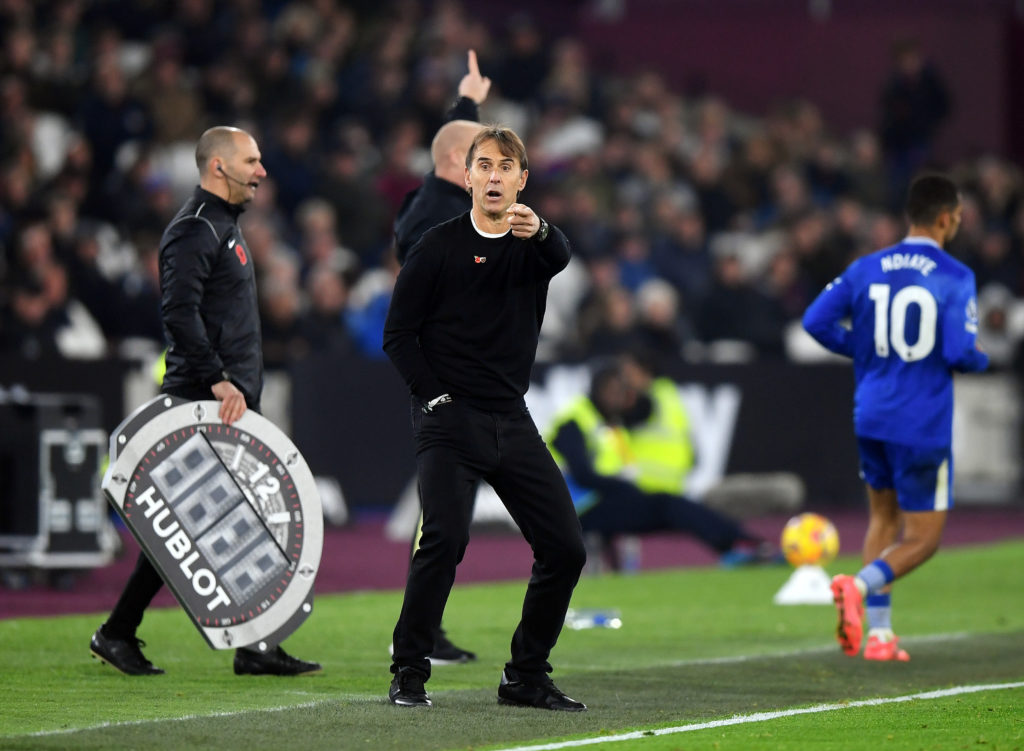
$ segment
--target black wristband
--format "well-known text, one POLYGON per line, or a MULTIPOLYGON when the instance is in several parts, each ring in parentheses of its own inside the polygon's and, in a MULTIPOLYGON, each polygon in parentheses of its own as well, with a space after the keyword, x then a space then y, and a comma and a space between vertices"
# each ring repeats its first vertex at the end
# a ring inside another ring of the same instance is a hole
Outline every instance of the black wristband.
POLYGON ((534 238, 537 242, 543 242, 549 236, 550 230, 550 225, 542 218, 540 218, 540 225, 538 231, 535 233, 534 238))

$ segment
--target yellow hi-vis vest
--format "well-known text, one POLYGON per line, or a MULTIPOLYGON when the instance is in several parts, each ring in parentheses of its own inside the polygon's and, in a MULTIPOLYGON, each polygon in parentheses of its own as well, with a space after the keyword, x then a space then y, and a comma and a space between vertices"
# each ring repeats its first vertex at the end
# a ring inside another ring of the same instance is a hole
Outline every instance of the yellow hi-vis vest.
POLYGON ((668 378, 657 378, 651 384, 648 394, 652 402, 652 413, 646 421, 629 429, 629 442, 638 473, 635 480, 639 488, 646 492, 664 492, 679 494, 683 493, 686 478, 694 463, 694 452, 690 432, 689 419, 675 382, 668 378))
POLYGON ((607 476, 614 476, 623 474, 631 463, 630 451, 627 432, 623 429, 608 425, 588 396, 583 395, 577 398, 557 414, 546 438, 550 452, 562 471, 568 474, 569 469, 564 459, 552 444, 561 427, 575 421, 583 435, 587 451, 595 472, 607 476))

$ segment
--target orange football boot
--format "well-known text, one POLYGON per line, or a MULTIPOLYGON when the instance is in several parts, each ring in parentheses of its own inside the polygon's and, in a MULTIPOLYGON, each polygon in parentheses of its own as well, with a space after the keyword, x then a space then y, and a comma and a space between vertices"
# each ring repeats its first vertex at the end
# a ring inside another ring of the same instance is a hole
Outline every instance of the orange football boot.
POLYGON ((910 660, 909 654, 898 646, 898 638, 894 636, 890 640, 885 640, 879 636, 869 634, 868 640, 864 652, 864 659, 868 660, 885 661, 897 661, 906 662, 910 660))
POLYGON ((831 588, 838 616, 838 622, 836 636, 839 643, 845 654, 849 656, 855 656, 859 653, 863 637, 863 621, 864 613, 863 598, 855 583, 854 577, 849 575, 837 575, 832 579, 831 588))

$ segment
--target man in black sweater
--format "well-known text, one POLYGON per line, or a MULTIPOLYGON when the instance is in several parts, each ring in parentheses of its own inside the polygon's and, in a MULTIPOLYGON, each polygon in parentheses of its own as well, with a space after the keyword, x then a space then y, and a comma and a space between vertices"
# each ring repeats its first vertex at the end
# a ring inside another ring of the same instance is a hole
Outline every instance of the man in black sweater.
MULTIPOLYGON (((190 400, 220 400, 219 418, 230 426, 248 409, 258 410, 264 380, 254 267, 238 225, 238 217, 253 198, 266 173, 256 141, 248 132, 235 128, 219 126, 206 130, 197 143, 196 160, 200 175, 200 184, 165 230, 159 248, 162 320, 168 345, 162 392, 190 400)), ((143 656, 136 633, 148 605, 164 583, 159 573, 142 552, 111 616, 94 634, 89 647, 92 655, 127 675, 152 675, 164 673, 143 656)), ((233 669, 236 674, 296 675, 320 671, 320 665, 291 657, 280 646, 266 654, 247 648, 236 649, 233 669)))
MULTIPOLYGON (((465 158, 475 136, 482 128, 478 121, 478 106, 484 102, 491 84, 490 79, 481 75, 474 50, 468 50, 468 72, 459 82, 457 100, 446 116, 447 121, 435 134, 430 148, 434 169, 425 175, 423 183, 405 197, 394 223, 394 234, 396 257, 400 264, 404 264, 409 251, 428 229, 464 213, 472 207, 472 200, 465 186, 465 158)), ((466 663, 476 660, 475 653, 456 645, 450 639, 440 623, 434 635, 434 647, 429 657, 433 665, 466 663)), ((421 539, 422 513, 411 543, 411 554, 415 553, 421 539)))
POLYGON ((585 705, 566 696, 551 682, 548 658, 560 632, 571 595, 586 559, 582 534, 567 487, 526 408, 524 400, 545 309, 549 280, 569 263, 570 248, 564 235, 516 200, 528 177, 526 150, 516 133, 498 126, 482 129, 466 156, 465 183, 472 196, 472 210, 428 231, 411 251, 397 279, 384 332, 384 349, 410 388, 424 531, 408 577, 402 611, 395 629, 390 700, 400 706, 431 706, 423 684, 431 677, 428 655, 468 539, 474 496, 479 479, 490 482, 531 546, 535 559, 518 626, 497 692, 500 703, 569 711, 585 710, 585 705))

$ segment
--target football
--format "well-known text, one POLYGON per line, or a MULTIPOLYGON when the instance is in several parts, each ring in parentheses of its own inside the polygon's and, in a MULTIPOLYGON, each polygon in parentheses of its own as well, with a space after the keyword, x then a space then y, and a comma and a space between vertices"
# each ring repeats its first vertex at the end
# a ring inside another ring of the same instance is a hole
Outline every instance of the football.
POLYGON ((788 562, 793 566, 810 565, 825 565, 834 559, 839 550, 839 536, 833 524, 825 517, 815 513, 808 512, 796 516, 789 520, 783 530, 781 538, 781 548, 788 562))

